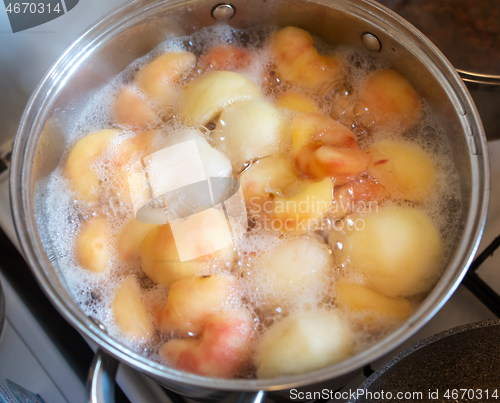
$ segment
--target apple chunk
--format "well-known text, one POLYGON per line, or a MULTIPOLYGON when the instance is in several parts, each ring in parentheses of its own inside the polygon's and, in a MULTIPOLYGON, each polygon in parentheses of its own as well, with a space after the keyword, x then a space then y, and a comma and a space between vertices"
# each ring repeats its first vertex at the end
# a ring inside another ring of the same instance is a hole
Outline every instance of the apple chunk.
POLYGON ((318 142, 335 147, 359 150, 360 148, 353 133, 343 125, 335 121, 329 117, 320 113, 314 112, 308 113, 301 113, 294 118, 292 125, 292 154, 295 158, 303 148, 313 143, 318 142))
POLYGON ((370 148, 369 153, 372 159, 369 168, 371 173, 390 194, 393 197, 415 202, 423 202, 430 194, 433 189, 436 179, 436 167, 429 154, 416 144, 404 141, 388 141, 390 140, 377 143, 370 148))
POLYGON ((207 70, 234 70, 246 67, 251 63, 251 56, 248 51, 232 46, 216 46, 203 55, 200 59, 201 68, 207 70))
POLYGON ((153 327, 145 307, 142 301, 140 288, 135 278, 131 276, 127 276, 123 281, 115 296, 113 303, 113 312, 116 323, 124 334, 133 338, 146 341, 152 337, 153 331, 153 327))
POLYGON ((226 107, 232 104, 243 100, 257 98, 261 97, 259 89, 252 81, 235 72, 223 71, 213 71, 204 74, 194 80, 183 88, 183 98, 182 111, 186 120, 189 125, 205 125, 215 118, 226 107))
POLYGON ((94 272, 103 272, 107 270, 109 259, 109 253, 110 231, 109 226, 105 218, 100 217, 96 217, 85 223, 84 223, 76 241, 76 253, 79 264, 83 267, 94 272))
POLYGON ((287 195, 294 191, 299 182, 299 178, 292 162, 288 156, 284 154, 280 154, 261 159, 253 162, 251 166, 240 175, 240 181, 244 196, 247 204, 252 203, 252 201, 259 202, 263 201, 270 194, 282 195, 287 195))
POLYGON ((151 149, 153 141, 160 131, 157 130, 148 130, 150 131, 145 131, 128 138, 124 140, 117 146, 116 150, 113 154, 113 162, 114 166, 122 168, 131 162, 137 160, 151 149))
POLYGON ((400 128, 404 130, 414 125, 422 116, 421 102, 418 94, 407 79, 393 69, 376 71, 369 76, 365 87, 360 96, 360 105, 368 111, 370 117, 379 125, 384 125, 394 122, 399 124, 400 128))
POLYGON ((318 229, 322 219, 332 205, 333 191, 333 183, 331 178, 326 178, 320 182, 314 182, 306 180, 302 182, 302 189, 293 195, 288 197, 275 197, 273 203, 271 218, 271 224, 273 229, 285 232, 298 233, 305 233, 312 229, 318 229))
POLYGON ((224 213, 219 210, 211 208, 186 219, 185 233, 181 233, 175 238, 170 224, 159 226, 151 230, 142 241, 140 249, 141 266, 147 276, 157 283, 168 286, 184 278, 205 274, 206 269, 215 265, 221 268, 227 268, 233 261, 235 254, 232 244, 228 244, 226 239, 228 228, 224 213), (200 256, 196 258, 181 261, 180 252, 189 255, 200 256), (209 253, 203 254, 207 250, 214 251, 209 253))
POLYGON ((160 123, 160 120, 156 113, 140 93, 136 90, 129 86, 125 86, 120 92, 116 98, 114 106, 114 113, 116 120, 119 125, 127 126, 134 130, 144 130, 160 123))
POLYGON ((257 270, 254 270, 254 275, 258 281, 258 285, 254 285, 265 295, 265 300, 275 306, 312 305, 317 305, 326 291, 325 286, 329 269, 331 269, 333 264, 331 255, 326 245, 313 236, 305 236, 287 241, 273 250, 266 253, 255 262, 257 270))
POLYGON ((351 179, 367 171, 371 156, 360 150, 334 147, 327 145, 316 146, 312 145, 303 149, 296 159, 296 164, 298 169, 305 174, 317 179, 321 179, 327 177, 334 178, 336 186, 346 183, 351 179))
POLYGON ((118 257, 123 261, 127 262, 132 260, 138 256, 141 243, 148 233, 153 229, 159 227, 156 225, 143 223, 135 219, 135 217, 132 217, 122 225, 117 241, 118 257))
POLYGON ((302 113, 313 112, 318 112, 318 106, 311 99, 300 93, 296 92, 288 92, 283 95, 276 101, 277 105, 284 108, 302 113))
POLYGON ((389 194, 383 186, 376 181, 372 179, 356 178, 356 179, 340 186, 335 187, 334 192, 334 197, 330 214, 332 218, 340 219, 351 213, 356 213, 365 212, 374 208, 378 208, 379 204, 389 197, 389 194))
POLYGON ((412 314, 413 308, 410 302, 401 297, 389 297, 372 290, 363 285, 349 283, 342 279, 335 287, 336 299, 338 306, 349 311, 362 314, 365 323, 371 327, 376 325, 378 321, 402 321, 412 314))
POLYGON ((214 138, 215 146, 230 158, 233 168, 238 171, 244 168, 244 163, 259 157, 264 157, 275 153, 279 148, 284 136, 284 121, 279 110, 271 104, 263 100, 255 99, 240 102, 230 106, 223 110, 214 132, 214 138))
POLYGON ((71 151, 65 165, 65 175, 71 182, 72 188, 87 202, 93 204, 98 202, 99 196, 100 179, 97 174, 92 169, 90 165, 99 157, 106 148, 110 140, 120 132, 116 130, 104 130, 87 135, 77 142, 71 151))
POLYGON ((249 358, 251 346, 251 339, 253 328, 253 322, 249 313, 245 310, 235 310, 211 316, 207 321, 200 339, 176 339, 168 341, 160 349, 160 354, 176 368, 199 375, 223 378, 235 377, 243 368, 249 358))
POLYGON ((141 266, 146 275, 154 281, 165 286, 169 286, 175 282, 188 277, 202 274, 202 269, 198 262, 189 261, 181 263, 170 226, 167 224, 153 229, 148 233, 141 243, 140 250, 141 266))
POLYGON ((292 126, 292 154, 295 158, 295 162, 299 171, 316 179, 322 179, 326 177, 333 177, 337 185, 343 183, 367 170, 370 157, 360 149, 352 132, 344 126, 330 118, 319 113, 305 113, 295 116, 292 126))
POLYGON ((358 230, 348 231, 340 259, 349 267, 363 275, 369 288, 390 297, 409 296, 428 291, 437 279, 442 262, 442 242, 438 231, 428 216, 419 210, 411 208, 389 208, 365 214, 348 216, 350 221, 362 220, 363 225, 357 225, 358 230))
POLYGON ((323 56, 319 54, 313 45, 313 39, 307 31, 294 27, 285 27, 274 34, 271 40, 271 50, 273 54, 278 75, 283 79, 291 83, 315 90, 325 90, 330 89, 332 85, 343 78, 343 67, 340 61, 336 58, 332 56, 323 56))
POLYGON ((190 52, 169 52, 158 57, 140 70, 136 78, 137 85, 145 92, 150 99, 163 104, 171 100, 171 93, 173 89, 173 85, 180 77, 183 73, 187 72, 194 67, 196 60, 196 56, 190 52))
POLYGON ((124 140, 114 148, 110 167, 108 172, 115 187, 115 191, 121 190, 123 199, 126 200, 130 200, 130 196, 128 178, 128 174, 130 169, 135 162, 139 162, 141 157, 144 157, 151 150, 153 141, 159 132, 158 130, 148 130, 135 135, 124 140))
POLYGON ((199 335, 209 315, 213 314, 227 306, 235 293, 237 285, 237 281, 234 276, 227 274, 217 274, 209 276, 197 276, 184 279, 177 282, 173 283, 169 291, 167 303, 158 310, 158 319, 159 327, 162 331, 173 332, 186 336, 190 333, 192 335, 199 335))
POLYGON ((267 330, 262 337, 257 347, 256 356, 257 378, 273 378, 279 376, 301 374, 328 366, 346 359, 353 354, 353 343, 350 330, 346 323, 335 311, 318 310, 294 312, 267 330))

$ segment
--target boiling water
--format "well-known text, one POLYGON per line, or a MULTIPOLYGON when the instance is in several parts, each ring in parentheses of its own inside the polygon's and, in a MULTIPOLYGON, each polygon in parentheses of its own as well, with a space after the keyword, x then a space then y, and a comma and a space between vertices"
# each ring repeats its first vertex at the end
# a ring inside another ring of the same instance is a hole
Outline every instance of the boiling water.
MULTIPOLYGON (((109 270, 104 274, 93 273, 79 266, 75 253, 75 242, 82 224, 93 216, 106 215, 114 235, 118 234, 122 224, 134 214, 130 204, 122 198, 110 173, 109 161, 120 142, 136 133, 124 130, 92 166, 104 185, 99 206, 90 206, 76 197, 63 173, 66 160, 70 150, 83 136, 102 129, 115 128, 111 107, 117 94, 124 85, 131 82, 136 72, 163 52, 187 50, 199 57, 214 46, 223 43, 243 47, 252 53, 252 64, 238 72, 255 82, 271 103, 286 90, 304 91, 280 82, 272 70, 269 51, 264 44, 274 29, 242 31, 235 30, 226 25, 218 25, 203 30, 191 36, 169 40, 144 57, 137 60, 91 99, 66 135, 68 147, 49 181, 44 214, 48 219, 48 237, 43 240, 46 248, 54 251, 72 296, 84 312, 102 322, 110 334, 131 348, 155 360, 162 361, 157 349, 172 335, 157 333, 150 343, 146 344, 130 340, 123 336, 113 320, 112 308, 113 298, 123 278, 131 273, 137 277, 143 290, 143 299, 152 318, 154 306, 167 301, 168 289, 149 280, 141 270, 139 258, 128 264, 117 259, 116 236, 111 237, 109 270)), ((262 264, 262 256, 297 236, 254 229, 250 229, 236 244, 238 259, 231 267, 207 267, 206 273, 227 271, 239 277, 240 289, 229 305, 244 305, 253 313, 256 332, 254 341, 271 325, 293 310, 316 306, 331 308, 336 307, 332 287, 341 270, 334 265, 328 273, 326 281, 319 281, 292 301, 278 306, 268 303, 268 295, 261 290, 273 288, 262 264)), ((423 104, 424 118, 404 136, 417 143, 431 155, 438 169, 437 190, 420 206, 439 229, 445 250, 445 261, 450 253, 458 230, 460 199, 459 179, 450 156, 451 152, 442 128, 428 107, 423 104)), ((355 97, 364 84, 368 74, 384 66, 364 54, 345 48, 333 48, 317 40, 315 44, 322 54, 336 53, 346 66, 346 80, 320 94, 305 94, 317 103, 323 113, 334 118, 353 130, 360 145, 365 148, 382 139, 401 138, 401 134, 396 127, 373 127, 372 123, 356 114, 355 97)), ((196 68, 180 80, 172 99, 174 105, 154 105, 163 115, 162 123, 154 128, 159 130, 152 147, 156 150, 160 149, 171 134, 184 128, 177 114, 180 89, 203 72, 196 68)), ((375 333, 368 329, 359 329, 354 333, 356 351, 361 351, 398 326, 392 323, 375 333)), ((361 283, 363 278, 355 273, 341 273, 361 283)), ((289 125, 297 113, 283 111, 289 125)), ((200 127, 201 132, 207 135, 216 122, 211 122, 207 128, 200 127)), ((326 240, 327 232, 317 230, 315 235, 326 240)), ((255 376, 251 369, 240 376, 249 377, 255 376)), ((281 151, 286 151, 290 144, 281 144, 281 151)), ((347 317, 348 322, 356 322, 356 317, 347 317)), ((334 254, 336 249, 330 249, 329 253, 334 254)), ((389 200, 385 204, 397 203, 389 200)))

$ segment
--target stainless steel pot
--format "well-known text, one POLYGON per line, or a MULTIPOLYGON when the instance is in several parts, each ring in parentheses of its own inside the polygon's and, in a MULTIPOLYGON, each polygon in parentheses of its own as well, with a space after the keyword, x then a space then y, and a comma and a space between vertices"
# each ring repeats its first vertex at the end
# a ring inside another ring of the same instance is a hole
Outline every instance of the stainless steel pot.
MULTIPOLYGON (((268 24, 295 25, 308 30, 328 42, 372 51, 373 57, 380 59, 406 76, 439 116, 452 146, 452 156, 460 176, 462 199, 460 223, 462 230, 454 241, 455 248, 439 281, 417 311, 397 330, 379 343, 358 355, 338 364, 306 374, 263 380, 233 380, 211 379, 171 369, 132 352, 107 335, 102 328, 82 312, 71 298, 60 272, 59 261, 49 246, 43 247, 40 239, 46 235, 46 213, 40 207, 48 177, 57 165, 65 145, 64 134, 70 121, 81 109, 92 95, 135 59, 144 55, 168 37, 189 34, 216 22, 211 13, 216 4, 213 0, 136 0, 110 13, 80 36, 58 59, 43 78, 29 101, 21 121, 14 146, 11 170, 11 196, 14 221, 24 253, 39 283, 60 313, 82 333, 97 343, 105 353, 147 374, 164 386, 183 395, 208 398, 212 401, 232 393, 249 392, 243 398, 262 399, 263 391, 277 391, 317 384, 329 380, 329 387, 340 386, 358 369, 388 352, 413 334, 434 315, 447 300, 460 282, 476 250, 485 220, 489 194, 489 176, 485 136, 475 107, 462 81, 447 60, 423 35, 395 14, 370 0, 297 0, 277 1, 235 0, 231 3, 237 12, 229 23, 235 27, 242 28, 268 24)), ((97 359, 93 380, 98 379, 110 362, 97 359)))

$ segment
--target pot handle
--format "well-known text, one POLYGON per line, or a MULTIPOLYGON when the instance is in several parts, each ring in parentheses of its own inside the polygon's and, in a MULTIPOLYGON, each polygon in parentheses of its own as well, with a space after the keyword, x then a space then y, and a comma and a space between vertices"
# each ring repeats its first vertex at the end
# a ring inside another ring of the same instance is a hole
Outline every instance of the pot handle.
POLYGON ((96 352, 89 371, 87 378, 86 393, 87 391, 87 402, 92 403, 115 403, 115 377, 118 369, 119 361, 114 358, 100 349, 99 348, 96 352))
POLYGON ((237 401, 237 403, 263 403, 265 398, 265 392, 261 390, 262 391, 254 392, 242 392, 239 397, 237 401))
MULTIPOLYGON (((95 354, 87 378, 86 390, 88 403, 115 403, 115 379, 118 369, 119 361, 99 348, 95 354)), ((259 391, 257 392, 242 392, 239 397, 236 403, 264 403, 265 391, 259 391)))

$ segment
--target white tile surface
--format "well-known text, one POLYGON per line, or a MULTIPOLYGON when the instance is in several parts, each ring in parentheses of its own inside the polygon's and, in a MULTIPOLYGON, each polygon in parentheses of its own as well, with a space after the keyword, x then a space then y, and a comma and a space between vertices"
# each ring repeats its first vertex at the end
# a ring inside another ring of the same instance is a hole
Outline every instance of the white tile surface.
MULTIPOLYGON (((500 235, 500 140, 488 142, 488 147, 490 159, 491 179, 491 191, 488 214, 484 234, 479 248, 479 252, 483 251, 485 247, 489 245, 496 237, 500 235)), ((500 249, 498 249, 494 255, 489 257, 481 266, 477 272, 484 281, 500 295, 500 249)))
POLYGON ((24 387, 32 392, 37 393, 47 402, 84 402, 84 386, 63 356, 31 314, 5 277, 0 273, 0 279, 4 293, 6 312, 6 325, 5 332, 0 340, 0 375, 13 381, 24 387))
POLYGON ((41 396, 46 402, 61 403, 66 403, 67 401, 60 392, 39 363, 31 353, 28 347, 19 336, 7 319, 5 326, 0 342, 0 378, 5 378, 10 380, 32 392, 41 396), (28 372, 26 368, 30 369, 28 372))

